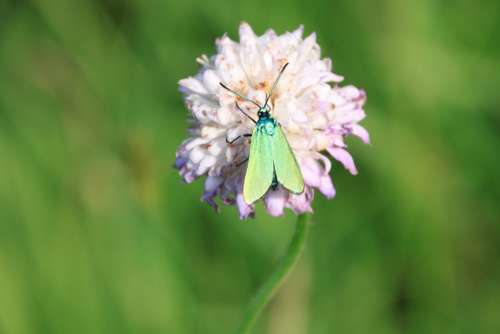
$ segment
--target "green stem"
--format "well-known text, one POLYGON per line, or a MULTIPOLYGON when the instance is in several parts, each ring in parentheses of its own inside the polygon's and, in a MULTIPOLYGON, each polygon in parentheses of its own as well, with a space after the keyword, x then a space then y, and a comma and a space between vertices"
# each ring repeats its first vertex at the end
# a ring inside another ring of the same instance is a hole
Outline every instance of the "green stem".
POLYGON ((235 333, 240 334, 246 334, 250 331, 259 315, 276 293, 297 261, 300 255, 305 243, 310 216, 307 214, 302 214, 298 216, 295 231, 293 237, 285 254, 279 262, 269 278, 259 289, 251 301, 245 313, 239 328, 235 333))

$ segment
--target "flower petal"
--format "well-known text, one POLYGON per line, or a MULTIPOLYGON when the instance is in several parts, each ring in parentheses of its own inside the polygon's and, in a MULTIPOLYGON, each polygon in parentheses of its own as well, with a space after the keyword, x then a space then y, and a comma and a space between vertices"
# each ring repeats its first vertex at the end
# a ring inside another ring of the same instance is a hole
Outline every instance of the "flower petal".
POLYGON ((238 207, 240 215, 240 219, 246 219, 254 216, 254 211, 253 206, 247 204, 244 200, 243 195, 242 193, 238 193, 236 199, 236 203, 238 207))
POLYGON ((223 182, 223 178, 218 176, 208 176, 205 182, 205 189, 204 193, 202 197, 202 201, 206 202, 211 206, 217 211, 218 207, 214 199, 217 193, 217 191, 220 186, 223 182))
POLYGON ((190 92, 200 94, 205 94, 208 92, 207 91, 201 82, 197 79, 192 77, 188 77, 188 78, 180 80, 179 82, 180 88, 183 93, 187 94, 190 92))
POLYGON ((285 202, 287 198, 287 194, 282 187, 281 187, 276 190, 269 190, 264 199, 265 205, 268 212, 273 216, 281 216, 283 213, 285 205, 285 202))
POLYGON ((326 150, 335 158, 335 159, 343 164, 344 168, 346 168, 352 175, 356 175, 358 172, 353 160, 352 156, 345 150, 341 148, 335 147, 331 147, 326 150))
POLYGON ((311 158, 306 158, 308 159, 303 159, 300 165, 301 170, 304 180, 305 183, 313 187, 319 187, 320 183, 320 178, 322 174, 321 171, 320 165, 315 160, 311 158))
POLYGON ((358 137, 366 144, 370 144, 370 137, 368 131, 363 127, 357 124, 354 124, 352 127, 352 134, 358 137))
POLYGON ((203 72, 203 83, 207 90, 213 93, 214 93, 220 90, 221 88, 220 84, 221 80, 215 71, 210 69, 203 72))
POLYGON ((297 214, 309 212, 313 212, 311 205, 314 195, 314 191, 310 187, 306 187, 302 194, 289 194, 288 199, 286 206, 291 209, 297 214))
POLYGON ((333 184, 330 176, 328 175, 324 175, 320 178, 320 182, 319 189, 328 199, 335 197, 336 193, 336 191, 333 184))

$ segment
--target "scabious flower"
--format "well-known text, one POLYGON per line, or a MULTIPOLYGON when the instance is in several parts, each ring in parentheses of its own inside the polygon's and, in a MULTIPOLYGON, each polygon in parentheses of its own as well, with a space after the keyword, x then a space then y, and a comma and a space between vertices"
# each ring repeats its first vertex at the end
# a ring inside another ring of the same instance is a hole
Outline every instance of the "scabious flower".
POLYGON ((248 157, 251 138, 241 139, 229 144, 233 138, 253 132, 254 123, 237 110, 236 102, 249 114, 257 118, 255 105, 240 99, 220 86, 221 82, 244 95, 262 103, 279 71, 285 63, 289 64, 271 98, 271 114, 280 124, 295 154, 304 178, 305 190, 300 194, 294 194, 281 187, 267 192, 263 199, 267 211, 274 216, 282 215, 285 208, 291 208, 295 213, 312 212, 311 204, 316 188, 328 198, 335 197, 335 190, 330 176, 331 164, 326 152, 338 161, 353 175, 357 174, 357 169, 344 141, 345 136, 351 135, 358 136, 364 143, 369 143, 369 133, 358 123, 366 116, 363 107, 366 100, 366 92, 351 85, 340 86, 343 77, 333 73, 331 59, 320 57, 320 49, 314 33, 303 39, 303 26, 279 36, 271 29, 258 37, 247 23, 241 23, 239 30, 240 42, 235 42, 225 35, 216 41, 217 53, 210 58, 204 55, 196 60, 202 67, 196 76, 180 80, 180 91, 184 94, 186 105, 192 115, 192 125, 189 131, 189 138, 180 145, 176 155, 176 166, 185 182, 190 183, 201 176, 206 176, 202 200, 217 209, 217 196, 225 204, 234 204, 238 207, 241 219, 254 215, 254 205, 245 203, 243 199, 243 182, 247 166, 244 162, 248 157))

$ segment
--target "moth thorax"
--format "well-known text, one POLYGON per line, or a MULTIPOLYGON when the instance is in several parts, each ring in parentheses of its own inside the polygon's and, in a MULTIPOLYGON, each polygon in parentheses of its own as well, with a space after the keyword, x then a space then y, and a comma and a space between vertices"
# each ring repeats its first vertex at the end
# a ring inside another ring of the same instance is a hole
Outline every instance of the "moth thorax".
POLYGON ((275 124, 272 122, 267 122, 264 126, 264 130, 267 134, 271 136, 274 135, 275 131, 275 124))

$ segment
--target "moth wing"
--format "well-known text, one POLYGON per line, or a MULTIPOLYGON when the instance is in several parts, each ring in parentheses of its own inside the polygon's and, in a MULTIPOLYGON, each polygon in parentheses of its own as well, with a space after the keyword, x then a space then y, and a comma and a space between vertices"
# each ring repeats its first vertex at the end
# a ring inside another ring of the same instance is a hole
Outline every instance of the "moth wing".
POLYGON ((289 144, 287 139, 280 126, 278 125, 275 130, 272 143, 272 151, 274 166, 278 181, 280 183, 287 189, 294 193, 302 193, 304 189, 304 180, 294 153, 289 144))
POLYGON ((249 158, 247 169, 244 181, 243 192, 245 202, 251 204, 263 196, 267 191, 272 183, 274 172, 271 142, 271 137, 264 132, 259 131, 257 126, 252 133, 249 158))

